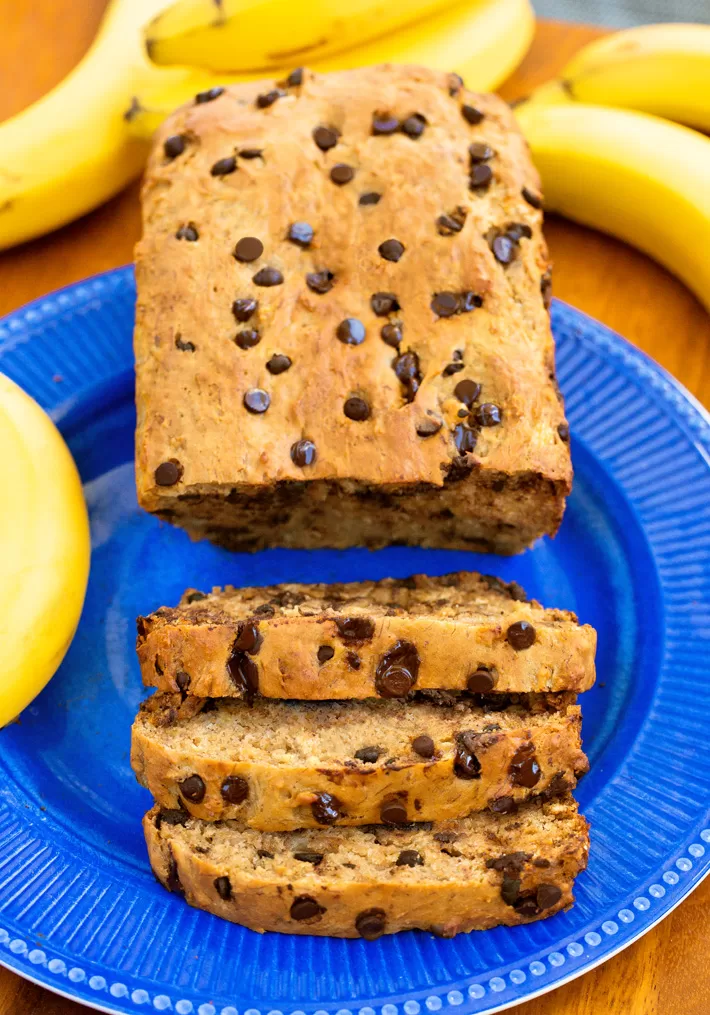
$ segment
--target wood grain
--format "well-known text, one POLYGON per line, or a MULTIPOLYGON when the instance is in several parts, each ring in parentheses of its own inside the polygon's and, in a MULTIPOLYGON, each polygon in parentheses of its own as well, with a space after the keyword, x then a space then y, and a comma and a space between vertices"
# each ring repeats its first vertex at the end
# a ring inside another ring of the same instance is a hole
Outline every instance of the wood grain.
MULTIPOLYGON (((555 266, 555 294, 617 329, 671 371, 706 405, 710 405, 710 319, 684 286, 643 255, 617 241, 558 219, 550 219, 545 227, 555 266)), ((710 906, 710 879, 655 929, 624 952, 587 975, 547 995, 510 1009, 516 1015, 707 1015, 710 1010, 710 943, 707 937, 707 913, 710 906)), ((97 211, 52 235, 0 255, 0 314, 57 287, 129 261, 140 228, 136 184, 97 211)), ((91 40, 104 5, 101 0, 0 0, 0 22, 4 30, 3 60, 0 69, 0 118, 10 115, 54 85, 80 57, 91 40)), ((507 99, 521 97, 560 68, 572 53, 600 31, 586 27, 540 22, 533 47, 520 69, 501 91, 507 99)), ((78 1015, 84 1009, 0 969, 0 1015, 78 1015)))

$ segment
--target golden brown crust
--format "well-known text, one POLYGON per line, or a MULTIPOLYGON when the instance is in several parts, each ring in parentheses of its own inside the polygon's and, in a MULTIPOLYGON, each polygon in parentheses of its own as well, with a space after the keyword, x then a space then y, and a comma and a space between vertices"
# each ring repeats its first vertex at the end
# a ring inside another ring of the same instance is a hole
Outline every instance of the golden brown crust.
POLYGON ((558 525, 572 478, 568 445, 557 432, 565 417, 554 385, 554 348, 540 287, 548 262, 539 213, 522 196, 523 187, 538 192, 538 179, 508 105, 493 96, 449 93, 447 75, 419 68, 384 66, 325 75, 305 73, 303 85, 262 110, 254 102, 268 81, 231 86, 216 101, 182 107, 160 129, 143 189, 144 233, 136 251, 137 482, 141 506, 188 528, 189 532, 238 546, 380 544, 395 539, 427 545, 460 546, 515 552, 558 525), (411 401, 393 366, 398 352, 379 337, 387 318, 375 314, 369 301, 376 292, 394 292, 400 309, 388 315, 405 329, 399 351, 417 353, 420 381, 411 401), (372 114, 385 107, 402 119, 416 109, 427 121, 421 138, 372 136, 372 114), (493 403, 503 412, 500 425, 483 425, 459 416, 466 405, 453 391, 463 378, 482 385, 476 405, 493 403), (469 190, 470 143, 483 141, 493 148, 493 181, 487 190, 469 190), (448 318, 430 309, 436 292, 476 293, 483 306, 448 318), (492 238, 514 224, 525 228, 508 265, 495 259, 492 238), (366 337, 358 346, 338 341, 336 331, 343 319, 355 317, 365 325, 366 337), (235 260, 235 243, 246 236, 260 238, 265 251, 256 261, 235 260), (237 170, 227 175, 210 175, 215 162, 247 148, 261 150, 261 158, 236 158, 237 170), (307 250, 285 239, 291 223, 307 220, 316 234, 307 250), (315 442, 317 458, 304 469, 292 460, 291 445, 305 437, 315 442), (231 307, 235 298, 259 298, 259 309, 247 323, 236 323, 231 307), (461 459, 454 439, 455 427, 472 423, 477 447, 461 459), (271 404, 264 413, 247 412, 242 399, 254 387, 268 392, 271 404), (334 273, 332 290, 321 295, 308 288, 305 275, 321 270, 334 273), (458 208, 466 213, 462 230, 441 236, 436 221, 458 208), (338 128, 338 144, 324 153, 311 134, 321 124, 338 128), (179 480, 169 487, 157 484, 154 470, 171 459, 179 463, 179 480), (368 402, 369 418, 355 421, 344 413, 344 402, 354 396, 368 402), (377 248, 390 237, 400 240, 406 251, 397 262, 383 258, 377 248), (265 266, 282 272, 282 285, 255 286, 252 276, 265 266), (340 162, 354 167, 355 179, 341 187, 332 182, 329 171, 340 162), (184 153, 166 158, 162 142, 175 133, 188 138, 184 153), (258 345, 240 349, 234 335, 245 328, 260 332, 258 345), (474 127, 460 114, 463 103, 475 104, 486 116, 474 127), (265 367, 275 354, 290 357, 290 369, 275 375, 265 367), (196 241, 175 237, 188 222, 196 227, 196 241), (442 428, 425 438, 416 432, 433 419, 442 428), (367 191, 382 195, 376 206, 358 203, 367 191))

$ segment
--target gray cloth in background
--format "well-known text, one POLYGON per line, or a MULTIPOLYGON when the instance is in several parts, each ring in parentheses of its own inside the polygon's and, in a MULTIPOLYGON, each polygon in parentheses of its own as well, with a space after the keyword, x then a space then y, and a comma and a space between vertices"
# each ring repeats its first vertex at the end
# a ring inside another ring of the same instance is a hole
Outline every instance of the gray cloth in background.
POLYGON ((665 22, 698 22, 710 24, 710 0, 533 0, 533 5, 539 17, 620 27, 628 27, 644 23, 665 22))

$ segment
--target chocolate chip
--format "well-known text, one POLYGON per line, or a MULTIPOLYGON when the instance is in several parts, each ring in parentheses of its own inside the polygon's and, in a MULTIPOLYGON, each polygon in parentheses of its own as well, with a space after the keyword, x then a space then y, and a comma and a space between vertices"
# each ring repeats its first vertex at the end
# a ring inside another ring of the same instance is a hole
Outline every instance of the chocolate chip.
POLYGON ((221 86, 214 86, 207 90, 201 91, 195 95, 195 104, 203 104, 214 100, 220 96, 225 92, 225 88, 221 86))
POLYGON ((541 868, 548 868, 551 866, 551 862, 548 859, 539 857, 541 858, 534 858, 532 862, 534 867, 541 868))
POLYGON ((427 438, 433 436, 441 430, 442 426, 442 421, 430 418, 426 418, 417 422, 415 429, 418 436, 422 438, 427 438))
POLYGON ((330 171, 330 179, 336 184, 340 186, 347 184, 354 178, 355 170, 349 165, 342 163, 337 163, 330 171))
POLYGON ((199 775, 193 774, 182 781, 178 783, 182 795, 188 800, 194 803, 200 803, 204 798, 206 791, 205 783, 199 775))
POLYGON ((197 349, 193 342, 187 341, 183 341, 180 335, 178 334, 175 339, 175 345, 178 350, 183 351, 188 351, 193 352, 197 349))
POLYGON ((496 153, 486 142, 473 142, 469 147, 468 152, 472 163, 478 163, 487 161, 494 157, 496 153))
POLYGON ((244 263, 248 263, 257 259, 263 254, 264 248, 263 244, 257 237, 243 237, 237 242, 234 253, 235 259, 244 263))
POLYGON ((244 778, 237 776, 229 776, 222 781, 220 792, 224 801, 231 804, 239 804, 248 798, 249 792, 249 787, 247 782, 244 778))
POLYGON ((382 936, 384 932, 386 924, 386 913, 381 909, 375 908, 362 911, 355 920, 355 926, 361 937, 367 940, 375 940, 382 936))
POLYGON ((337 338, 345 344, 352 345, 359 345, 365 340, 366 334, 366 330, 362 322, 355 318, 345 318, 338 326, 336 332, 337 338))
POLYGON ((449 317, 454 315, 460 311, 460 300, 458 294, 451 292, 440 292, 434 294, 430 304, 432 311, 440 317, 449 317))
POLYGON ((388 800, 383 801, 380 808, 380 819, 383 824, 399 824, 406 823, 408 819, 406 804, 400 797, 395 797, 388 800))
POLYGON ((424 864, 424 859, 418 851, 413 849, 407 849, 401 851, 396 861, 396 866, 402 866, 415 867, 424 864))
POLYGON ((382 327, 380 334, 385 343, 394 348, 398 348, 402 338, 402 328, 401 324, 388 323, 382 327))
POLYGON ((454 389, 454 394, 456 398, 470 408, 479 396, 481 391, 481 385, 473 380, 467 379, 463 379, 457 383, 454 389))
POLYGON ((415 113, 405 119, 401 127, 403 133, 412 139, 418 139, 423 133, 425 129, 427 121, 423 115, 415 113))
POLYGON ((378 251, 383 258, 392 262, 398 262, 404 253, 405 247, 399 240, 392 238, 385 241, 378 246, 378 251))
POLYGON ((362 642, 371 640, 374 636, 375 630, 375 626, 373 621, 366 617, 348 617, 344 618, 335 618, 335 624, 339 635, 345 642, 362 642))
POLYGON ((456 735, 456 748, 453 766, 454 773, 458 778, 467 779, 479 779, 481 774, 481 764, 475 752, 480 740, 479 736, 473 731, 464 731, 456 735))
POLYGON ((466 685, 468 690, 473 693, 489 693, 495 688, 497 681, 497 676, 495 672, 487 669, 479 667, 467 677, 466 685))
POLYGON ((390 292, 379 292, 372 294, 370 302, 373 312, 378 316, 386 316, 401 309, 399 303, 395 294, 390 292))
POLYGON ((244 322, 248 321, 258 308, 258 300, 251 298, 241 298, 235 300, 232 305, 232 312, 235 318, 239 322, 244 322))
POLYGON ((218 160, 212 165, 210 172, 213 177, 222 176, 230 174, 237 169, 237 164, 236 157, 232 155, 218 160))
POLYGON ((405 398, 409 402, 413 401, 418 390, 421 380, 420 368, 418 355, 414 352, 410 350, 396 357, 393 363, 394 372, 404 389, 405 398))
POLYGON ((346 655, 346 661, 349 667, 354 670, 359 670, 361 665, 361 661, 359 656, 354 652, 347 652, 346 655))
POLYGON ((473 166, 469 177, 469 185, 471 190, 487 190, 492 180, 493 174, 489 165, 485 163, 480 163, 473 166))
POLYGON ((262 109, 267 108, 275 103, 280 98, 287 94, 283 89, 273 89, 268 92, 257 95, 256 103, 257 107, 262 109))
POLYGON ((354 421, 363 421, 368 419, 370 415, 370 407, 364 399, 356 396, 352 396, 345 401, 343 410, 346 417, 354 421))
POLYGON ((319 916, 326 911, 324 907, 321 907, 313 897, 305 895, 296 898, 292 904, 290 910, 290 917, 298 921, 310 919, 319 916))
POLYGON ((263 155, 263 149, 255 148, 246 148, 244 149, 240 149, 238 153, 241 158, 248 160, 259 158, 263 155))
POLYGON ((325 825, 331 825, 335 823, 340 816, 340 802, 338 798, 328 793, 323 792, 317 795, 311 806, 312 813, 315 820, 318 824, 325 825))
POLYGON ((493 869, 511 874, 521 872, 524 868, 526 863, 531 860, 531 854, 523 851, 518 851, 501 855, 495 858, 490 858, 486 860, 486 868, 493 869))
POLYGON ((449 236, 462 230, 467 214, 466 209, 459 207, 452 212, 440 215, 437 219, 436 223, 439 234, 443 236, 449 236))
POLYGON ((187 672, 181 670, 176 673, 175 680, 176 685, 182 694, 185 695, 189 689, 191 678, 187 672))
POLYGON ((376 763, 379 758, 384 752, 382 749, 376 746, 367 746, 357 750, 354 755, 356 759, 366 763, 376 763))
POLYGON ((459 372, 464 369, 464 364, 460 362, 455 362, 447 365, 442 372, 442 376, 450 376, 454 374, 459 372))
POLYGON ((492 403, 483 403, 477 406, 473 413, 473 417, 476 423, 482 427, 492 427, 500 424, 502 420, 502 411, 498 406, 492 403))
POLYGON ((518 809, 513 796, 505 796, 500 796, 493 799, 489 802, 489 808, 492 813, 513 813, 518 809))
POLYGON ((471 291, 467 291, 460 294, 460 312, 470 312, 474 309, 482 306, 483 300, 481 296, 471 291))
POLYGON ((526 896, 520 898, 514 905, 516 912, 525 917, 533 917, 539 915, 540 910, 534 897, 530 896, 526 896))
POLYGON ((275 854, 265 849, 260 848, 256 850, 256 852, 258 857, 262 858, 273 859, 275 854))
POLYGON ((169 136, 164 142, 163 148, 165 156, 171 160, 183 153, 186 147, 187 139, 184 135, 177 134, 169 136))
POLYGON ((452 830, 443 830, 435 833, 434 832, 433 839, 441 843, 448 843, 455 842, 458 838, 458 833, 452 830))
POLYGON ((450 97, 456 97, 464 85, 463 79, 457 72, 453 72, 449 74, 448 82, 449 81, 448 89, 450 97))
POLYGON ((527 621, 522 620, 514 623, 509 626, 506 633, 506 639, 511 646, 517 651, 525 650, 532 646, 535 642, 536 638, 536 632, 534 626, 527 621))
POLYGON ((309 247, 314 235, 314 231, 308 222, 295 222, 289 228, 287 239, 304 249, 309 247))
POLYGON ((265 603, 256 608, 253 612, 257 615, 268 617, 274 616, 275 612, 274 608, 270 603, 265 603))
POLYGON ((470 125, 478 125, 484 118, 484 113, 475 107, 470 105, 462 105, 461 110, 463 116, 470 125))
POLYGON ((316 448, 313 442, 307 439, 302 439, 291 445, 290 454, 291 458, 295 465, 302 467, 312 465, 316 459, 316 448))
POLYGON ((420 663, 420 657, 414 644, 405 640, 398 640, 393 647, 383 654, 377 665, 375 682, 376 690, 381 697, 388 698, 404 697, 412 688, 417 681, 420 663))
POLYGON ((167 876, 166 881, 166 888, 172 892, 184 897, 184 889, 182 885, 176 860, 170 851, 167 876))
POLYGON ((268 393, 262 389, 254 388, 247 391, 243 398, 243 403, 245 407, 250 413, 257 414, 264 413, 268 408, 270 404, 270 397, 268 393))
POLYGON ((543 883, 538 886, 536 894, 536 899, 538 907, 542 910, 550 908, 559 902, 562 896, 561 889, 556 885, 547 883, 543 883))
POLYGON ((519 898, 521 883, 520 879, 504 876, 500 893, 501 897, 506 904, 510 906, 515 906, 519 898))
POLYGON ((235 342, 241 349, 246 350, 252 348, 258 344, 261 338, 260 334, 257 330, 251 329, 244 329, 235 335, 235 342))
POLYGON ((315 128, 312 134, 314 140, 316 144, 322 151, 326 151, 337 145, 340 135, 336 128, 320 126, 315 128))
POLYGON ((328 270, 306 274, 306 282, 309 288, 313 291, 320 294, 324 294, 330 291, 333 287, 334 274, 328 270))
POLYGON ((506 228, 505 233, 510 239, 517 243, 523 238, 532 238, 532 229, 527 223, 512 223, 506 228))
POLYGON ((374 205, 378 204, 381 198, 380 194, 376 192, 366 192, 361 195, 359 199, 359 205, 374 205))
POLYGON ((516 255, 516 246, 512 239, 506 235, 499 235, 494 238, 491 244, 491 248, 495 258, 499 263, 507 265, 513 261, 516 255))
POLYGON ((289 87, 297 87, 301 85, 303 81, 303 68, 299 67, 290 72, 286 80, 286 85, 289 87))
POLYGON ((527 187, 523 187, 522 191, 522 195, 525 201, 535 209, 540 209, 542 206, 542 197, 529 190, 527 187))
POLYGON ((233 644, 233 649, 246 652, 252 655, 257 654, 263 642, 263 636, 259 630, 258 624, 247 622, 239 625, 238 633, 233 644))
POLYGON ((170 826, 185 826, 190 816, 185 810, 179 809, 162 809, 158 814, 155 821, 156 828, 159 830, 162 824, 166 824, 170 826))
POLYGON ((461 424, 457 424, 453 431, 454 443, 460 455, 473 452, 476 446, 477 440, 477 432, 461 424))
POLYGON ((557 430, 558 435, 563 442, 568 442, 570 438, 570 433, 569 426, 566 421, 558 425, 557 430))
POLYGON ((531 742, 523 745, 514 753, 509 766, 509 770, 512 784, 531 789, 539 782, 542 773, 534 753, 534 746, 531 742))
POLYGON ((266 364, 267 370, 273 375, 278 375, 288 370, 292 364, 291 358, 283 354, 274 354, 266 364))
POLYGON ((284 280, 281 272, 273 267, 264 267, 257 272, 253 277, 253 281, 256 285, 264 287, 270 287, 282 284, 284 280))
POLYGON ((229 877, 225 876, 221 876, 216 878, 213 883, 218 895, 225 901, 231 900, 231 883, 229 877))
POLYGON ((412 742, 412 750, 422 758, 429 759, 433 757, 435 752, 435 745, 433 739, 428 735, 424 734, 416 737, 412 742))
POLYGON ((233 649, 227 663, 227 669, 234 684, 243 697, 251 700, 258 689, 258 666, 243 652, 233 649))
POLYGON ((321 645, 318 650, 317 655, 318 662, 322 664, 330 660, 334 655, 334 650, 331 646, 325 645, 321 645))
POLYGON ((194 242, 198 240, 199 236, 198 230, 193 223, 189 223, 180 227, 175 234, 176 239, 183 239, 190 242, 194 242))
POLYGON ((183 469, 179 462, 175 460, 169 460, 162 463, 155 469, 154 476, 156 484, 160 486, 171 486, 177 484, 181 478, 183 473, 183 469))
POLYGON ((186 600, 187 603, 191 603, 203 600, 207 598, 207 595, 199 591, 194 591, 187 595, 186 600))
POLYGON ((322 862, 324 854, 316 852, 304 851, 300 851, 293 854, 294 859, 301 862, 310 863, 315 866, 322 862))
POLYGON ((400 127, 400 121, 395 117, 387 113, 374 113, 372 123, 372 134, 376 136, 381 135, 390 135, 396 132, 400 127))
POLYGON ((549 310, 552 298, 552 280, 551 271, 549 268, 541 277, 540 288, 545 309, 549 310))

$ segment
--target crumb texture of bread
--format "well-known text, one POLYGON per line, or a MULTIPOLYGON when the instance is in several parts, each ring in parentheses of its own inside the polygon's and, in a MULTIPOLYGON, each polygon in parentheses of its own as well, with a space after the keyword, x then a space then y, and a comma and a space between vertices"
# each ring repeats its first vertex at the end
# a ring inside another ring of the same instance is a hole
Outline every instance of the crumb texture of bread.
POLYGON ((143 236, 136 248, 136 478, 140 505, 191 533, 240 551, 275 545, 298 547, 405 544, 516 553, 559 526, 572 479, 568 430, 555 378, 554 349, 548 314, 549 262, 542 231, 538 177, 508 105, 497 97, 452 89, 450 75, 416 67, 385 65, 324 75, 309 72, 266 107, 256 99, 276 86, 267 80, 229 86, 214 101, 188 104, 174 113, 159 131, 143 185, 143 236), (396 129, 381 131, 382 114, 388 114, 396 129), (463 108, 474 107, 480 115, 466 118, 463 108))
POLYGON ((182 811, 153 809, 143 821, 152 869, 165 887, 184 896, 189 904, 259 931, 372 938, 406 929, 424 929, 446 937, 470 930, 525 923, 550 915, 572 904, 573 879, 586 867, 589 843, 587 824, 570 796, 550 801, 532 800, 514 814, 494 815, 484 812, 453 821, 397 828, 367 826, 355 828, 341 827, 274 833, 259 832, 234 821, 210 823, 191 818, 182 811))

